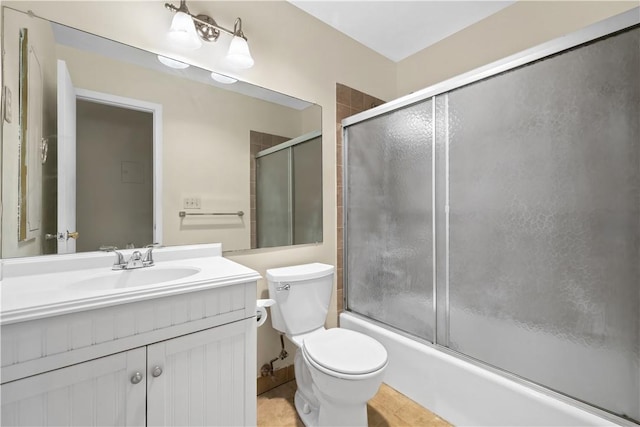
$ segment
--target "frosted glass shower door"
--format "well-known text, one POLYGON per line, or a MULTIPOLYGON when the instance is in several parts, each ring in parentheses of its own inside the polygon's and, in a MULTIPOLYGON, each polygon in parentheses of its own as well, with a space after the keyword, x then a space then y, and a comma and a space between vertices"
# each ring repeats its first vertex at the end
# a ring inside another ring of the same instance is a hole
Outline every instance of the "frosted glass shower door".
POLYGON ((639 351, 640 347, 640 53, 640 29, 636 28, 450 92, 437 100, 448 102, 449 186, 449 346, 462 353, 617 414, 640 419, 639 351))
POLYGON ((432 196, 432 155, 433 143, 432 102, 429 100, 349 127, 346 132, 346 195, 345 213, 349 224, 345 242, 346 254, 347 306, 351 310, 429 340, 433 341, 435 324, 433 303, 432 196))

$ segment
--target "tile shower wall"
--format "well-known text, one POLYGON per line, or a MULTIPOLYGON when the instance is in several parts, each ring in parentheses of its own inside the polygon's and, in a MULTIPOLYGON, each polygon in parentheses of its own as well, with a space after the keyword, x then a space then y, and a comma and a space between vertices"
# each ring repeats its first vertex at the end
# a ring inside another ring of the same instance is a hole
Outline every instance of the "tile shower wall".
POLYGON ((275 146, 291 139, 292 138, 270 134, 251 130, 250 133, 250 211, 251 228, 250 232, 251 242, 251 248, 253 249, 257 248, 256 205, 256 156, 258 152, 275 146))
POLYGON ((337 313, 343 312, 343 245, 343 181, 342 177, 343 157, 342 132, 341 121, 345 118, 377 106, 383 104, 385 101, 339 83, 336 83, 336 97, 337 101, 336 112, 336 162, 337 184, 337 256, 336 265, 337 287, 337 313))

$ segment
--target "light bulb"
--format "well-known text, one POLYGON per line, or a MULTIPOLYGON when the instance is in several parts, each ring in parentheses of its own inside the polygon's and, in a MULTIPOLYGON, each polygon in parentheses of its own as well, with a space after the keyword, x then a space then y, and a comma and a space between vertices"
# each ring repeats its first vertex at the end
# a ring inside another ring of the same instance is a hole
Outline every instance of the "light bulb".
POLYGON ((254 61, 250 53, 248 44, 246 40, 238 36, 234 36, 230 44, 226 59, 230 65, 236 68, 245 69, 251 68, 254 64, 254 61))
POLYGON ((194 50, 199 48, 202 46, 202 42, 199 37, 196 31, 195 25, 191 17, 187 14, 183 12, 176 12, 171 25, 168 36, 173 44, 184 49, 194 50))

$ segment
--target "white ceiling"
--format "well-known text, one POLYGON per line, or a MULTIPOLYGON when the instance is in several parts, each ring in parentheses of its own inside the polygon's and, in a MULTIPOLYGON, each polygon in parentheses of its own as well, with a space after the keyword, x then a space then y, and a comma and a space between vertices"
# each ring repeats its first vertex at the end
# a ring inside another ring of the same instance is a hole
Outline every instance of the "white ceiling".
POLYGON ((458 1, 454 0, 442 1, 374 1, 370 0, 344 1, 288 0, 292 4, 359 42, 393 61, 397 62, 487 17, 512 4, 516 1, 458 1))

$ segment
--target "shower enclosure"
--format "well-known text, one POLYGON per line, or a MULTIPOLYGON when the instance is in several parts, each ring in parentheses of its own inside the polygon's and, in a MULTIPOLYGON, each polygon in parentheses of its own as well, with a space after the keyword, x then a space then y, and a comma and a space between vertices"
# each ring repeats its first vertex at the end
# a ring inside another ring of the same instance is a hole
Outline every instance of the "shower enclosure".
POLYGON ((345 305, 347 309, 485 366, 496 368, 517 381, 534 383, 622 417, 640 419, 640 29, 636 10, 512 58, 451 80, 343 121, 345 148, 345 305))

